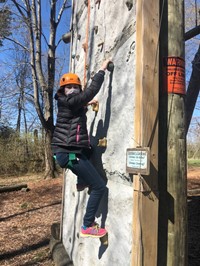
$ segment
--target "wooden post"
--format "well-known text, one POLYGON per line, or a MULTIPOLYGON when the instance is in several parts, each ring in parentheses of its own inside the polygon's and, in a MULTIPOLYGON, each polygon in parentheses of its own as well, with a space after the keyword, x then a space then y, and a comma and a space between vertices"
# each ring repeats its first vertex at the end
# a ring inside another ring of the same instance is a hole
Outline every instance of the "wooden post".
POLYGON ((153 266, 157 265, 157 241, 158 219, 158 196, 157 189, 158 153, 158 97, 159 93, 158 78, 158 68, 159 50, 158 46, 159 24, 159 0, 150 0, 146 1, 142 0, 137 0, 136 13, 136 76, 135 87, 136 91, 135 102, 135 122, 134 126, 135 130, 134 134, 135 146, 148 147, 150 148, 150 175, 146 176, 138 174, 133 177, 133 187, 134 191, 133 200, 133 237, 132 260, 132 265, 136 266, 143 265, 153 266))
MULTIPOLYGON (((160 127, 159 142, 159 214, 158 254, 158 265, 166 265, 173 266, 180 265, 184 266, 187 265, 187 253, 186 249, 187 229, 187 212, 186 173, 186 145, 185 122, 185 96, 183 90, 181 93, 171 92, 171 85, 169 81, 167 82, 166 76, 172 74, 164 72, 163 63, 164 58, 174 57, 179 62, 184 59, 184 0, 169 0, 167 1, 161 0, 161 17, 160 56, 160 82, 161 86, 160 96, 159 123, 160 127)), ((178 84, 184 88, 183 79, 177 80, 177 70, 173 74, 174 82, 174 87, 178 84)), ((178 67, 175 63, 174 68, 178 67)))

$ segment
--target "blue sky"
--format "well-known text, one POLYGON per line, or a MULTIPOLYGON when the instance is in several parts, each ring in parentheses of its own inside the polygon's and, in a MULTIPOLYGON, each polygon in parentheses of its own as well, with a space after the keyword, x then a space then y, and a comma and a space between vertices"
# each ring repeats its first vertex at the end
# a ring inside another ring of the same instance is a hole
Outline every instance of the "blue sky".
MULTIPOLYGON (((57 32, 57 41, 61 39, 62 35, 69 31, 71 29, 70 28, 71 8, 69 8, 64 11, 61 22, 58 27, 57 32)), ((49 2, 48 0, 43 0, 42 3, 42 18, 43 28, 43 32, 47 39, 48 41, 49 37, 49 15, 50 11, 49 2)), ((12 57, 13 50, 12 49, 12 44, 8 41, 4 40, 4 46, 0 48, 0 64, 11 56, 12 57)), ((69 45, 64 44, 64 43, 65 42, 61 41, 58 47, 58 53, 62 55, 63 53, 64 52, 69 51, 69 45)), ((62 0, 61 0, 59 2, 58 0, 58 5, 57 14, 59 11, 61 6, 62 0)), ((68 64, 66 63, 65 69, 68 70, 68 64)), ((13 34, 15 39, 19 36, 15 36, 15 34, 13 34)), ((69 58, 66 59, 69 60, 69 58)))
MULTIPOLYGON (((3 95, 2 115, 1 118, 5 117, 9 118, 9 122, 11 122, 11 124, 15 124, 16 122, 17 113, 15 113, 15 106, 18 103, 13 102, 13 93, 15 89, 14 83, 10 89, 10 83, 13 71, 12 68, 14 65, 13 58, 14 52, 13 47, 11 42, 4 40, 4 46, 0 48, 0 67, 1 71, 0 73, 0 77, 5 78, 5 89, 1 83, 0 97, 3 95), (13 109, 9 111, 10 107, 6 109, 6 103, 9 103, 9 106, 13 104, 13 109)), ((57 78, 58 82, 60 75, 68 71, 69 64, 69 60, 70 44, 66 44, 61 40, 57 49, 57 56, 56 54, 57 61, 56 68, 58 71, 57 78)), ((69 31, 70 29, 71 12, 71 8, 67 8, 64 12, 60 23, 57 30, 57 43, 61 39, 62 35, 69 31)), ((48 0, 42 0, 42 14, 43 32, 47 39, 47 42, 49 39, 49 17, 50 9, 48 0)), ((57 13, 59 11, 63 0, 57 1, 58 5, 57 13)), ((18 32, 18 36, 13 32, 14 39, 20 38, 20 34, 18 32)), ((42 48, 47 48, 45 43, 42 48)), ((57 89, 55 86, 55 90, 57 89)))
MULTIPOLYGON (((4 43, 4 47, 0 48, 0 60, 1 76, 4 72, 5 74, 11 72, 12 61, 12 57, 13 51, 9 42, 5 41, 4 43)), ((191 40, 186 42, 186 80, 189 81, 191 73, 191 63, 198 48, 200 41, 199 35, 191 40)), ((68 72, 69 62, 69 54, 70 44, 66 44, 62 41, 61 41, 58 48, 57 61, 57 68, 63 67, 58 75, 62 75, 63 73, 68 72)), ((57 36, 57 42, 62 36, 62 35, 69 31, 70 27, 71 9, 67 9, 63 15, 62 21, 58 27, 57 36)), ((42 3, 43 12, 42 13, 42 19, 44 23, 43 31, 48 40, 49 32, 49 25, 48 21, 49 15, 49 0, 43 0, 42 3)), ((200 111, 195 108, 194 116, 200 116, 200 111)), ((195 24, 195 19, 193 15, 193 20, 190 25, 191 29, 195 24)), ((61 6, 63 1, 59 0, 57 4, 61 6)), ((200 0, 197 0, 198 8, 200 8, 200 0)), ((56 78, 59 80, 59 77, 56 78)), ((58 9, 59 10, 60 6, 58 9)))

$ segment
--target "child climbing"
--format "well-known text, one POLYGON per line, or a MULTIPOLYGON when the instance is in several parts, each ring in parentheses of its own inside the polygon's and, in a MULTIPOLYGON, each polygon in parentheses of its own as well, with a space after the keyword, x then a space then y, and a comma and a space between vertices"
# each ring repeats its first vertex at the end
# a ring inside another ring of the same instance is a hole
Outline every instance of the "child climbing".
POLYGON ((60 87, 55 96, 58 106, 58 110, 57 119, 52 141, 52 150, 58 164, 63 168, 69 168, 77 177, 78 182, 77 185, 77 190, 80 191, 89 186, 90 194, 87 204, 85 214, 84 216, 80 234, 83 237, 103 237, 107 233, 106 229, 100 227, 95 221, 95 216, 101 200, 106 188, 106 184, 95 168, 89 160, 88 155, 91 150, 87 128, 87 120, 86 113, 88 104, 94 104, 97 102, 93 98, 99 91, 104 80, 104 76, 110 60, 103 61, 103 64, 99 71, 95 74, 89 87, 88 87, 82 92, 80 79, 76 74, 70 73, 64 74, 60 80, 60 87))

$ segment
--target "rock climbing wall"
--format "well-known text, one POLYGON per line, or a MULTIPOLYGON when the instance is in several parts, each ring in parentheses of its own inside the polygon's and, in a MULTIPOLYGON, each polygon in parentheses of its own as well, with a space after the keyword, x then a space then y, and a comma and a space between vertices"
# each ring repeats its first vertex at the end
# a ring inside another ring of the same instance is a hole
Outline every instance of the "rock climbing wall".
POLYGON ((87 1, 81 0, 73 2, 71 29, 72 36, 71 41, 71 54, 70 71, 77 73, 80 77, 84 87, 89 84, 94 73, 97 72, 105 58, 111 58, 114 63, 114 72, 106 72, 104 83, 99 93, 95 98, 99 101, 99 108, 98 112, 93 111, 89 106, 88 115, 88 127, 92 146, 95 148, 91 159, 99 172, 107 181, 107 191, 102 199, 100 207, 97 213, 97 222, 108 229, 108 243, 102 243, 99 239, 85 238, 80 238, 79 233, 88 197, 87 191, 78 193, 76 190, 76 178, 71 172, 66 171, 65 177, 63 209, 62 232, 63 243, 75 266, 109 266, 111 265, 122 266, 130 265, 131 261, 132 237, 132 221, 133 199, 132 178, 126 171, 126 150, 137 145, 134 141, 134 99, 135 95, 134 91, 135 77, 135 1, 116 0, 108 1, 103 0, 97 1, 87 1), (103 145, 99 145, 99 140, 104 140, 103 145))

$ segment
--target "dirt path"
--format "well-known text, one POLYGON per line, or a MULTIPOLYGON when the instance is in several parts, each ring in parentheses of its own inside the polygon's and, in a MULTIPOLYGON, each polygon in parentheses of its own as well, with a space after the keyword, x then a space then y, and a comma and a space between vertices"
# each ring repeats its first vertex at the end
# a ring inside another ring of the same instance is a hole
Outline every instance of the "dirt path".
MULTIPOLYGON (((62 189, 62 176, 53 180, 44 180, 39 176, 25 176, 27 177, 4 178, 0 178, 0 185, 5 185, 21 183, 27 183, 30 190, 27 192, 19 191, 4 193, 0 193, 0 211, 1 215, 0 220, 0 265, 5 266, 35 266, 39 265, 48 266, 53 266, 54 264, 51 259, 49 249, 50 229, 53 222, 60 222, 62 189)), ((200 264, 200 207, 200 194, 196 194, 188 197, 188 228, 189 266, 199 266, 200 264)), ((188 172, 188 189, 200 189, 200 168, 190 168, 188 172)))

